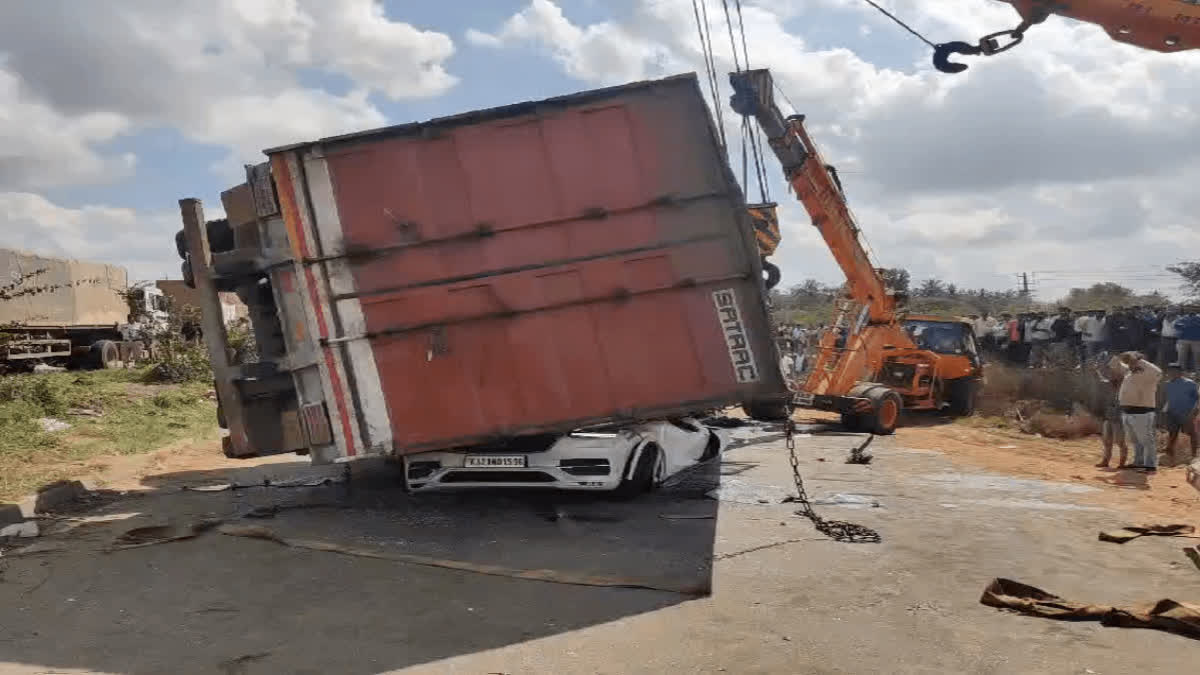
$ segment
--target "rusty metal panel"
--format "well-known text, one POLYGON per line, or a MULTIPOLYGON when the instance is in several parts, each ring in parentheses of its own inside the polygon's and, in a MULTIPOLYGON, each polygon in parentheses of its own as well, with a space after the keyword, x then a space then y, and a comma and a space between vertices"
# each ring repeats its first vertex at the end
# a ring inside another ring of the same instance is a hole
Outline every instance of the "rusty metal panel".
POLYGON ((0 249, 0 285, 15 290, 15 297, 0 301, 0 324, 72 326, 77 325, 111 325, 127 322, 129 310, 124 294, 128 284, 126 269, 106 264, 47 257, 10 249, 0 249))
POLYGON ((276 198, 276 194, 269 163, 263 163, 258 165, 246 166, 247 180, 251 193, 256 215, 260 218, 266 218, 279 213, 279 206, 276 198))
POLYGON ((361 303, 365 333, 332 335, 332 341, 369 340, 373 350, 398 452, 465 444, 507 434, 567 430, 585 423, 670 415, 786 393, 771 338, 757 249, 743 198, 726 163, 695 76, 683 76, 321 141, 332 180, 339 223, 315 222, 316 229, 338 227, 355 288, 333 299, 361 303))

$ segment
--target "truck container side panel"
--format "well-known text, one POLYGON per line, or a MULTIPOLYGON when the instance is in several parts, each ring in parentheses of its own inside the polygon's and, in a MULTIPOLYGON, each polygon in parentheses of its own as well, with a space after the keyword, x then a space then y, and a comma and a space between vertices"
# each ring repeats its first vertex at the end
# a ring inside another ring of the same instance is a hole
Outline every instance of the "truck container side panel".
MULTIPOLYGON (((309 299, 304 305, 311 327, 308 332, 312 339, 326 339, 330 335, 327 316, 328 306, 322 302, 323 296, 313 266, 303 266, 302 260, 316 255, 305 223, 306 217, 300 203, 303 187, 299 166, 293 153, 272 157, 272 172, 276 184, 280 207, 297 261, 296 265, 302 267, 302 273, 297 275, 298 290, 309 299)), ((299 388, 303 380, 296 381, 301 404, 325 401, 323 393, 332 397, 334 405, 328 406, 331 426, 338 431, 333 436, 335 440, 334 458, 326 448, 315 459, 319 461, 331 461, 338 456, 353 456, 356 452, 353 425, 349 417, 347 398, 337 371, 334 354, 327 348, 321 348, 319 367, 322 389, 299 388)))
MULTIPOLYGON (((390 450, 392 442, 391 427, 373 350, 368 341, 352 341, 338 346, 345 354, 346 376, 359 418, 364 447, 373 450, 390 450)), ((333 186, 324 157, 314 155, 307 158, 304 163, 316 232, 320 237, 324 255, 330 256, 344 253, 344 239, 333 186)), ((363 334, 367 328, 360 301, 356 298, 347 298, 334 303, 343 334, 363 334)), ((350 263, 344 258, 335 258, 324 264, 330 283, 330 291, 335 294, 352 293, 355 287, 350 263)))
POLYGON ((337 214, 354 284, 336 303, 358 300, 366 333, 317 326, 322 335, 371 346, 396 450, 403 452, 470 442, 508 433, 569 429, 571 424, 646 414, 681 414, 703 406, 787 393, 777 368, 757 369, 774 358, 755 250, 742 212, 743 202, 719 148, 695 77, 683 77, 561 99, 490 115, 480 114, 322 142, 337 214))
POLYGON ((124 268, 98 263, 45 257, 10 249, 0 249, 0 286, 12 284, 23 276, 31 274, 17 288, 43 288, 42 292, 21 296, 0 302, 0 325, 9 324, 49 326, 97 326, 121 324, 128 320, 129 308, 124 296, 128 281, 124 268))

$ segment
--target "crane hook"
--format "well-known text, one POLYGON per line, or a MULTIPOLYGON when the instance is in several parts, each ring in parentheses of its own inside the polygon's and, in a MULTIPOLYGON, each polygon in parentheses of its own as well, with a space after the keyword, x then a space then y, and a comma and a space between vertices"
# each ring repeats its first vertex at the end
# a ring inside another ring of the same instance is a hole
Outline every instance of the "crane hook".
POLYGON ((950 61, 950 57, 957 55, 974 56, 983 54, 984 50, 977 46, 960 40, 936 45, 933 54, 933 65, 940 72, 951 74, 959 73, 969 68, 966 64, 950 61))

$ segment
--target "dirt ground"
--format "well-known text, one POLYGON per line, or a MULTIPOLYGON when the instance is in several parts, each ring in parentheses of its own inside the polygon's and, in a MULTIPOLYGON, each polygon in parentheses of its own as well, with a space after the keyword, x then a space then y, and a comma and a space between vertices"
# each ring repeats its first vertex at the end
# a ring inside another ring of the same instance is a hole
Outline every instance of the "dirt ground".
POLYGON ((1165 599, 1200 601, 1200 572, 1180 551, 1197 540, 1146 537, 1121 546, 1097 541, 1098 530, 1151 521, 1196 522, 1200 497, 1171 469, 1131 487, 1113 484, 1137 479, 1094 469, 1096 443, 1048 441, 933 423, 874 441, 872 465, 846 465, 846 453, 863 437, 814 428, 796 440, 800 467, 820 513, 878 529, 880 544, 841 544, 822 536, 780 499, 793 490, 780 432, 767 428, 739 429, 723 461, 689 473, 658 493, 627 503, 559 494, 404 495, 391 468, 380 463, 316 469, 291 456, 240 463, 222 459, 213 444, 192 445, 137 458, 119 457, 95 470, 108 488, 136 488, 138 492, 97 503, 86 513, 44 521, 43 553, 0 557, 0 672, 227 673, 378 673, 404 669, 424 673, 925 673, 1181 673, 1200 655, 1200 642, 1164 633, 1021 617, 979 605, 980 592, 993 577, 1009 577, 1076 600, 1128 605, 1165 599), (208 532, 192 540, 107 552, 117 535, 140 524, 189 524, 204 518, 265 526, 278 535, 387 555, 399 554, 580 576, 616 576, 651 586, 712 588, 702 597, 658 590, 593 587, 517 579, 295 547, 208 532), (181 488, 231 482, 246 486, 298 476, 328 476, 332 484, 313 487, 249 487, 204 493, 181 488), (719 484, 720 502, 705 496, 719 484))

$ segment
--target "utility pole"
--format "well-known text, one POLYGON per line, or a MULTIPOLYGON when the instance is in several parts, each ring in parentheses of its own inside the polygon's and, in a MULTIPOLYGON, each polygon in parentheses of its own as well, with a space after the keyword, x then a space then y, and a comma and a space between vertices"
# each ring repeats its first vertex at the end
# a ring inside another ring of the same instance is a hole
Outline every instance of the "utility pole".
POLYGON ((1022 296, 1028 297, 1030 294, 1029 280, 1028 273, 1023 272, 1018 275, 1021 281, 1019 290, 1022 296))

